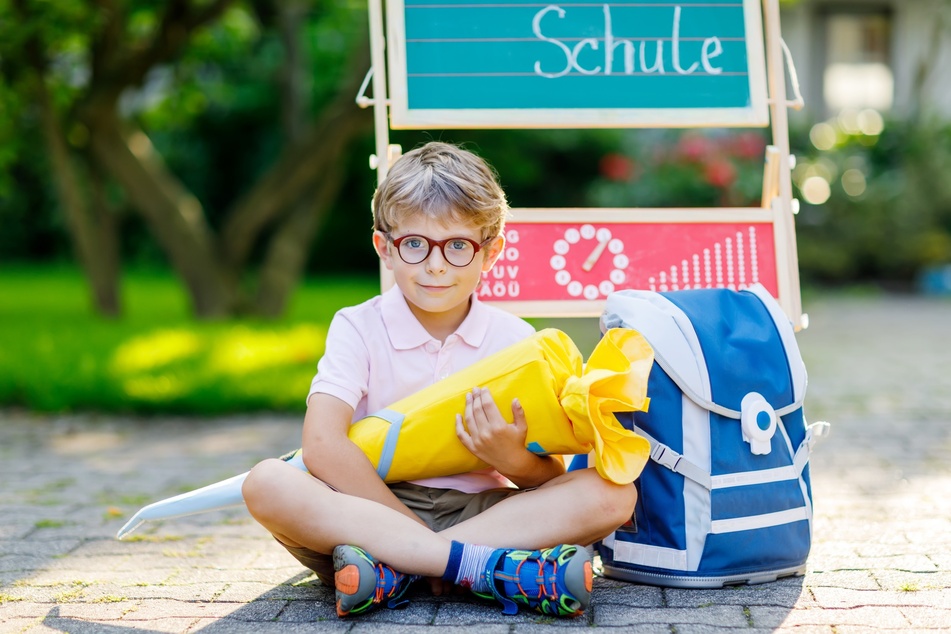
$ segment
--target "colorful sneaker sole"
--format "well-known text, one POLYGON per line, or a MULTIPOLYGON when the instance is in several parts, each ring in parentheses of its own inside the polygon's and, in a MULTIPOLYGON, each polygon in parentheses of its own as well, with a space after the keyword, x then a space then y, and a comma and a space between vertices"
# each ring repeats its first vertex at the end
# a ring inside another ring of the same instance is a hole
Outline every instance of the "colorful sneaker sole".
POLYGON ((344 545, 335 547, 333 554, 335 573, 334 577, 337 615, 341 617, 368 611, 374 604, 376 584, 375 564, 362 549, 344 545))

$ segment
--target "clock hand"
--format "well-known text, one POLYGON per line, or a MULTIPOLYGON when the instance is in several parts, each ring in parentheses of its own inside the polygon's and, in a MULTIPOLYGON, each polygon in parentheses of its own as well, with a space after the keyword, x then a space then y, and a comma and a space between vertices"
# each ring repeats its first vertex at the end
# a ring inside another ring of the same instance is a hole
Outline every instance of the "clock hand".
POLYGON ((582 269, 587 272, 590 272, 602 254, 610 239, 605 239, 597 244, 594 249, 582 265, 582 269))

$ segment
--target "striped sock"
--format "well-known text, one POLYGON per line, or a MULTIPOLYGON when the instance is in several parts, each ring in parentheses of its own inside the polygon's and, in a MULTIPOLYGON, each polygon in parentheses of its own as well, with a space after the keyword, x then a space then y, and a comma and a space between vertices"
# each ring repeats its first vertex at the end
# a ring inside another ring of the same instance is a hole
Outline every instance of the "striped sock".
POLYGON ((478 593, 488 593, 490 589, 483 575, 485 567, 491 555, 496 550, 492 547, 470 544, 464 544, 457 574, 454 583, 478 593))

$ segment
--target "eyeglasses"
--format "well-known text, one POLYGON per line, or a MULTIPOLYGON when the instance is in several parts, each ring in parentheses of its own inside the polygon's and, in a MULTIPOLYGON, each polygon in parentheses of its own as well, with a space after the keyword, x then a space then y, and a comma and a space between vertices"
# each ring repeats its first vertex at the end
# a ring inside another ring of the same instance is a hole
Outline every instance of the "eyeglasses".
POLYGON ((439 247, 444 259, 451 265, 457 267, 464 267, 470 264, 480 250, 490 242, 492 238, 487 239, 480 244, 468 238, 460 237, 449 238, 444 240, 435 240, 419 235, 408 235, 397 238, 393 238, 390 234, 385 234, 397 249, 401 259, 408 264, 418 264, 426 260, 434 247, 439 247))

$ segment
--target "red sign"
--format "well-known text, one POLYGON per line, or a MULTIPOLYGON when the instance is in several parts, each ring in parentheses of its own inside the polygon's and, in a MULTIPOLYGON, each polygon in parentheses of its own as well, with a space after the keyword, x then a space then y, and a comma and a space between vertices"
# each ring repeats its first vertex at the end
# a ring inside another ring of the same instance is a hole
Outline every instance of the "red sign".
POLYGON ((630 223, 608 222, 509 222, 506 227, 506 248, 493 269, 484 275, 479 294, 481 299, 495 302, 603 300, 611 292, 624 289, 667 291, 701 288, 726 288, 741 289, 758 282, 776 297, 778 292, 773 226, 771 222, 630 223))

